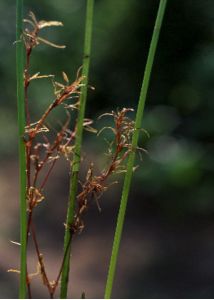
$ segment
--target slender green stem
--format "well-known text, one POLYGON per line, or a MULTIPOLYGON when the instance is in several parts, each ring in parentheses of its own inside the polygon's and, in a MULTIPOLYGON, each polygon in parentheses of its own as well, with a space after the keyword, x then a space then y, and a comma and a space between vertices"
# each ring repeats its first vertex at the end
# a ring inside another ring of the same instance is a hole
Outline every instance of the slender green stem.
POLYGON ((91 48, 92 30, 93 18, 94 4, 94 0, 87 0, 86 16, 85 33, 83 61, 82 75, 85 76, 84 85, 81 89, 80 102, 80 107, 78 115, 77 126, 76 138, 75 143, 75 152, 74 157, 71 168, 71 172, 70 189, 66 223, 67 225, 65 232, 64 243, 64 255, 66 255, 62 272, 60 298, 67 298, 67 292, 69 277, 70 255, 71 249, 69 243, 71 243, 72 233, 68 226, 72 224, 74 217, 75 205, 75 201, 77 192, 78 180, 78 175, 80 166, 81 154, 82 140, 83 128, 83 124, 85 113, 86 101, 87 97, 88 81, 89 68, 90 62, 91 48), (65 250, 69 247, 69 251, 65 250))
MULTIPOLYGON (((127 165, 127 171, 125 177, 122 194, 118 216, 113 245, 108 274, 105 291, 105 299, 109 299, 111 296, 114 279, 120 244, 124 222, 127 203, 129 193, 130 189, 133 171, 134 162, 135 158, 135 152, 130 153, 127 165)), ((139 134, 139 130, 138 130, 141 126, 144 109, 145 102, 147 94, 154 58, 163 18, 167 1, 168 0, 160 0, 160 2, 155 24, 151 41, 144 74, 139 100, 135 122, 136 129, 133 135, 132 144, 132 148, 136 149, 138 142, 139 134)))
POLYGON ((23 78, 24 70, 24 46, 21 40, 22 29, 23 11, 23 0, 17 0, 16 4, 17 6, 16 29, 16 41, 17 39, 16 48, 16 59, 17 81, 17 93, 18 115, 18 123, 19 145, 19 159, 20 193, 20 236, 21 248, 20 279, 19 298, 26 298, 26 262, 27 258, 26 247, 27 218, 26 211, 26 160, 25 147, 23 137, 24 132, 25 128, 25 116, 24 93, 24 82, 23 78))

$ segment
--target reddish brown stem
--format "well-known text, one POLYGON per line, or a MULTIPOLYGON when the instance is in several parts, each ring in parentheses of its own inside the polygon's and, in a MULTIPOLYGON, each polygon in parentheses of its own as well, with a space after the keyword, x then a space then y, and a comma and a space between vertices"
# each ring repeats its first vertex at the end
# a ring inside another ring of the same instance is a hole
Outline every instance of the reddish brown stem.
POLYGON ((40 252, 38 242, 36 236, 34 225, 32 221, 31 222, 31 229, 32 237, 35 247, 38 259, 40 266, 41 273, 43 280, 44 284, 47 286, 50 296, 50 298, 53 298, 53 291, 52 286, 51 286, 47 276, 43 260, 42 254, 40 252))
POLYGON ((50 174, 54 167, 56 162, 56 158, 52 163, 51 166, 48 171, 39 189, 40 190, 42 190, 44 187, 50 175, 50 174))
POLYGON ((30 299, 32 299, 31 286, 29 281, 27 278, 27 283, 28 297, 30 299))

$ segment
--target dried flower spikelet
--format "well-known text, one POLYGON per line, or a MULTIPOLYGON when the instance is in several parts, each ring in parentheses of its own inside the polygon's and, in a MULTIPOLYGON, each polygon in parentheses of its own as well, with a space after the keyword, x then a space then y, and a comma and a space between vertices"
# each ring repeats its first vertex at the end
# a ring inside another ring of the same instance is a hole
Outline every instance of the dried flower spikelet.
POLYGON ((58 154, 56 155, 50 155, 48 158, 47 163, 52 163, 54 161, 59 159, 60 157, 58 154))
POLYGON ((63 49, 67 47, 64 45, 59 45, 49 41, 43 38, 39 37, 37 37, 38 44, 43 43, 49 46, 56 48, 63 49))
POLYGON ((43 38, 38 35, 41 29, 48 27, 59 26, 63 26, 63 22, 53 21, 44 21, 46 20, 37 21, 35 15, 32 11, 30 12, 29 13, 29 19, 24 19, 23 21, 28 24, 32 25, 32 29, 28 28, 25 28, 23 33, 23 37, 25 44, 26 48, 29 51, 40 44, 41 43, 43 43, 56 48, 61 48, 61 49, 65 48, 65 45, 59 45, 49 41, 43 38))
POLYGON ((97 129, 96 129, 90 125, 93 124, 93 120, 85 118, 83 122, 83 126, 86 131, 97 134, 98 130, 97 132, 97 129))
POLYGON ((40 75, 40 72, 38 72, 36 73, 29 78, 28 80, 29 82, 36 79, 51 78, 52 78, 55 76, 51 74, 49 75, 40 75))
POLYGON ((8 269, 7 272, 15 273, 20 274, 20 270, 16 269, 8 269))
POLYGON ((58 21, 48 21, 42 20, 38 22, 38 25, 39 29, 42 29, 46 27, 61 26, 63 26, 63 23, 58 21))
POLYGON ((10 240, 11 243, 18 246, 20 246, 22 245, 18 242, 10 240))
POLYGON ((75 102, 77 103, 72 104, 68 104, 64 103, 64 108, 70 110, 68 109, 72 110, 70 111, 79 110, 80 103, 79 98, 79 96, 72 96, 74 97, 70 97, 70 99, 74 99, 78 98, 79 99, 75 102))
POLYGON ((29 134, 30 137, 31 135, 34 136, 39 133, 49 132, 49 131, 48 127, 43 124, 38 127, 38 122, 34 122, 36 123, 31 123, 31 124, 25 127, 25 133, 29 134))
POLYGON ((85 76, 81 76, 77 77, 75 81, 71 83, 69 83, 69 80, 67 74, 64 72, 62 72, 62 74, 63 80, 67 83, 65 84, 55 81, 53 81, 54 91, 54 93, 58 99, 57 105, 61 104, 62 103, 67 99, 73 98, 75 94, 76 95, 79 95, 80 93, 79 88, 84 85, 82 82, 85 78, 85 76))
POLYGON ((35 187, 31 186, 28 190, 27 193, 28 209, 30 211, 39 204, 39 203, 43 201, 45 197, 43 196, 45 195, 42 195, 41 191, 40 191, 35 187))
POLYGON ((63 145, 59 145, 59 149, 58 151, 62 153, 66 159, 67 160, 69 160, 70 161, 74 152, 74 148, 76 147, 73 146, 63 145))
POLYGON ((62 74, 63 78, 66 83, 69 83, 69 80, 67 75, 63 70, 62 74))
POLYGON ((36 266, 36 271, 33 273, 28 274, 28 282, 31 282, 33 278, 39 275, 40 275, 41 271, 40 263, 38 262, 36 266))

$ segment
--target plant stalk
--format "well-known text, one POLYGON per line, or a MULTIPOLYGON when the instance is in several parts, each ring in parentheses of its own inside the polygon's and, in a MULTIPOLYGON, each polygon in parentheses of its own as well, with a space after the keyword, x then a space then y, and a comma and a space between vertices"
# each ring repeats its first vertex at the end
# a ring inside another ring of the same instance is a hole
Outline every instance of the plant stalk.
POLYGON ((70 183, 69 200, 67 214, 65 233, 64 242, 64 252, 65 258, 63 267, 62 272, 61 281, 61 285, 60 298, 67 298, 67 293, 69 277, 70 261, 71 244, 72 236, 72 231, 70 227, 73 223, 75 211, 75 202, 77 193, 78 183, 78 177, 80 165, 81 155, 82 140, 83 130, 83 126, 87 96, 88 82, 88 78, 90 62, 91 48, 92 32, 93 18, 94 4, 94 0, 87 0, 85 32, 84 45, 83 62, 82 75, 85 76, 84 84, 81 88, 80 101, 80 106, 78 114, 77 124, 77 128, 75 144, 75 152, 71 167, 71 176, 70 183))
MULTIPOLYGON (((118 258, 120 244, 123 228, 126 210, 133 172, 133 168, 135 159, 135 151, 132 151, 129 155, 127 166, 127 169, 124 181, 119 211, 117 221, 113 244, 112 251, 106 284, 104 299, 111 299, 112 290, 118 258)), ((135 122, 136 129, 134 132, 132 140, 132 149, 135 150, 137 146, 139 137, 139 130, 141 126, 145 103, 153 64, 158 41, 166 6, 167 0, 160 0, 159 6, 156 19, 151 41, 148 55, 144 75, 140 95, 138 105, 135 122)))
POLYGON ((21 41, 23 18, 23 0, 17 0, 16 3, 16 61, 17 90, 17 98, 18 128, 19 150, 19 170, 20 192, 20 241, 21 245, 20 252, 20 279, 19 294, 19 298, 22 299, 26 298, 26 281, 27 273, 26 269, 27 257, 27 252, 26 248, 27 242, 27 234, 26 236, 27 228, 27 217, 26 194, 26 159, 25 146, 23 137, 25 129, 25 112, 24 89, 24 47, 22 39, 21 41))

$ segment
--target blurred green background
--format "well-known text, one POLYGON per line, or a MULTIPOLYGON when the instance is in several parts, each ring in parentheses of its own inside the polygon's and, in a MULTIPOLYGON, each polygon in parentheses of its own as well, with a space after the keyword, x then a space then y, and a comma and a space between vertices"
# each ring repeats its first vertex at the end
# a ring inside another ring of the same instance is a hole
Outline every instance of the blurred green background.
MULTIPOLYGON (((139 167, 135 173, 131 191, 118 268, 113 293, 113 298, 214 298, 214 292, 214 159, 214 124, 213 120, 214 108, 213 94, 214 86, 214 0, 169 0, 157 50, 142 126, 151 136, 142 135, 140 145, 148 150, 148 154, 143 154, 143 161, 138 160, 139 167)), ((95 8, 90 79, 90 84, 95 87, 95 91, 90 90, 87 108, 87 116, 95 120, 95 128, 104 125, 97 122, 97 118, 101 113, 125 107, 136 108, 147 55, 158 4, 156 0, 95 0, 95 8)), ((0 298, 17 298, 18 278, 17 274, 5 273, 8 268, 17 268, 19 260, 17 247, 10 244, 8 240, 19 240, 17 140, 15 57, 15 0, 1 0, 0 5, 1 16, 0 23, 0 77, 1 81, 0 138, 1 142, 0 153, 1 166, 0 175, 1 226, 0 243, 0 298)), ((96 205, 92 205, 86 216, 86 230, 74 240, 71 272, 70 296, 78 298, 84 290, 87 298, 102 298, 121 188, 121 184, 111 188, 101 200, 102 212, 97 211, 96 205)), ((85 9, 86 0, 31 0, 25 1, 25 16, 30 9, 35 13, 38 19, 57 20, 64 22, 64 28, 51 28, 45 31, 43 35, 55 43, 68 45, 64 51, 41 45, 35 50, 32 60, 32 72, 40 72, 44 74, 56 74, 59 81, 62 70, 66 72, 71 80, 75 79, 77 70, 82 62, 85 9)), ((62 252, 63 231, 68 187, 68 168, 62 163, 51 180, 49 188, 52 202, 48 200, 38 211, 36 216, 41 243, 49 269, 50 278, 55 277, 62 252)), ((35 121, 53 97, 52 86, 50 80, 35 81, 30 91, 31 98, 30 103, 35 121)), ((93 160, 100 170, 105 164, 103 136, 98 138, 86 132, 83 150, 86 164, 93 160)), ((46 291, 42 288, 39 279, 34 282, 34 297, 43 298, 47 297, 46 291)), ((30 264, 35 270, 34 252, 30 250, 30 264)))

